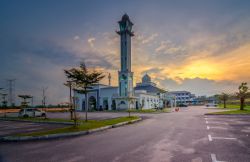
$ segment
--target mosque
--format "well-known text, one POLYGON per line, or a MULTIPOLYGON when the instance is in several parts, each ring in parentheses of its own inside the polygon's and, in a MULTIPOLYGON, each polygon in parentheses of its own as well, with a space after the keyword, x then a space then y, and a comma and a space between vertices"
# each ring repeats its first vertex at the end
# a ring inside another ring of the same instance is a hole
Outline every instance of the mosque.
POLYGON ((120 71, 117 72, 119 77, 118 82, 119 83, 118 87, 113 86, 109 85, 99 84, 93 85, 91 90, 87 94, 87 101, 84 94, 80 94, 75 91, 74 94, 76 101, 76 109, 79 111, 85 111, 85 102, 88 102, 88 110, 113 110, 136 109, 142 109, 163 108, 169 105, 173 105, 173 100, 169 98, 168 92, 160 88, 153 82, 151 80, 150 76, 147 74, 144 75, 141 83, 137 83, 135 87, 133 85, 133 73, 131 70, 131 39, 134 35, 132 28, 133 24, 130 20, 128 14, 124 14, 119 22, 118 21, 120 29, 116 32, 120 37, 120 59, 121 64, 120 71))

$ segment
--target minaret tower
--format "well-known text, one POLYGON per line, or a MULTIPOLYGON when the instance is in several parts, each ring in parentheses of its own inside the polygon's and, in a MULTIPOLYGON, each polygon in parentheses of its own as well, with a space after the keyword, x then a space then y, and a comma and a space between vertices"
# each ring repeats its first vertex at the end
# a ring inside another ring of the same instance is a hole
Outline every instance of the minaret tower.
POLYGON ((120 50, 121 56, 120 54, 121 60, 121 69, 118 73, 119 77, 119 96, 122 97, 126 97, 133 96, 133 72, 131 72, 131 37, 134 36, 134 32, 133 34, 132 29, 133 24, 130 20, 128 15, 126 14, 125 13, 122 17, 122 19, 118 22, 119 24, 120 30, 116 32, 120 35, 120 50))

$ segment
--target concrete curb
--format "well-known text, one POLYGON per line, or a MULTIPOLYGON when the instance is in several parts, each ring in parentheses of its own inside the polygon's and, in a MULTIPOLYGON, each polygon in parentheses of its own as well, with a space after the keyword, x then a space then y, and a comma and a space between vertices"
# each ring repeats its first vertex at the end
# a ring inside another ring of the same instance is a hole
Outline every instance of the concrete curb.
POLYGON ((7 121, 12 121, 27 122, 37 123, 52 124, 59 124, 70 125, 74 125, 74 123, 72 122, 63 122, 49 121, 39 121, 25 120, 14 119, 8 118, 2 118, 1 116, 0 120, 7 121))
POLYGON ((12 142, 25 141, 42 140, 54 139, 70 137, 85 135, 90 134, 97 132, 103 131, 109 129, 118 127, 134 123, 138 122, 142 120, 142 118, 140 118, 138 119, 129 121, 116 124, 108 126, 106 126, 98 128, 85 131, 76 132, 66 133, 55 134, 39 136, 19 136, 21 137, 12 136, 0 137, 0 141, 5 142, 12 142))

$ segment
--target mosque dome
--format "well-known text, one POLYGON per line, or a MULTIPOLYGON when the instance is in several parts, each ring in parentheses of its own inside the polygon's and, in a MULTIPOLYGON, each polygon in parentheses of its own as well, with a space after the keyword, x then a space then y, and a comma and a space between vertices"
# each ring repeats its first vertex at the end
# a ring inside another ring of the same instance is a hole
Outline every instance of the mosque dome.
POLYGON ((129 16, 126 14, 125 13, 122 17, 123 22, 124 21, 129 20, 129 16))
POLYGON ((142 83, 147 83, 151 82, 151 77, 147 74, 145 74, 142 79, 142 83))

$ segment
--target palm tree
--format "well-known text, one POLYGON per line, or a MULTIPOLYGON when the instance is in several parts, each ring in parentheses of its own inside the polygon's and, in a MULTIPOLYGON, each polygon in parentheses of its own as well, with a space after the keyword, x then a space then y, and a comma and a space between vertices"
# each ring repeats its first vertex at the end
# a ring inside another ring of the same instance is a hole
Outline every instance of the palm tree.
POLYGON ((245 102, 245 98, 247 97, 248 93, 248 87, 246 82, 245 82, 241 83, 241 84, 238 89, 239 89, 239 92, 236 93, 238 97, 240 100, 240 110, 244 110, 245 102))
POLYGON ((226 108, 226 102, 229 98, 229 95, 225 93, 221 93, 223 94, 219 95, 219 99, 222 101, 223 101, 224 108, 226 108))
MULTIPOLYGON (((74 84, 74 91, 75 89, 78 93, 82 93, 85 94, 85 119, 86 123, 88 121, 87 114, 88 110, 87 97, 87 91, 92 88, 90 87, 97 83, 100 83, 98 82, 106 76, 101 73, 102 72, 92 71, 88 70, 84 62, 81 62, 79 68, 72 68, 68 70, 64 70, 65 74, 69 81, 73 82, 74 84)), ((75 109, 74 110, 75 112, 75 109)))

